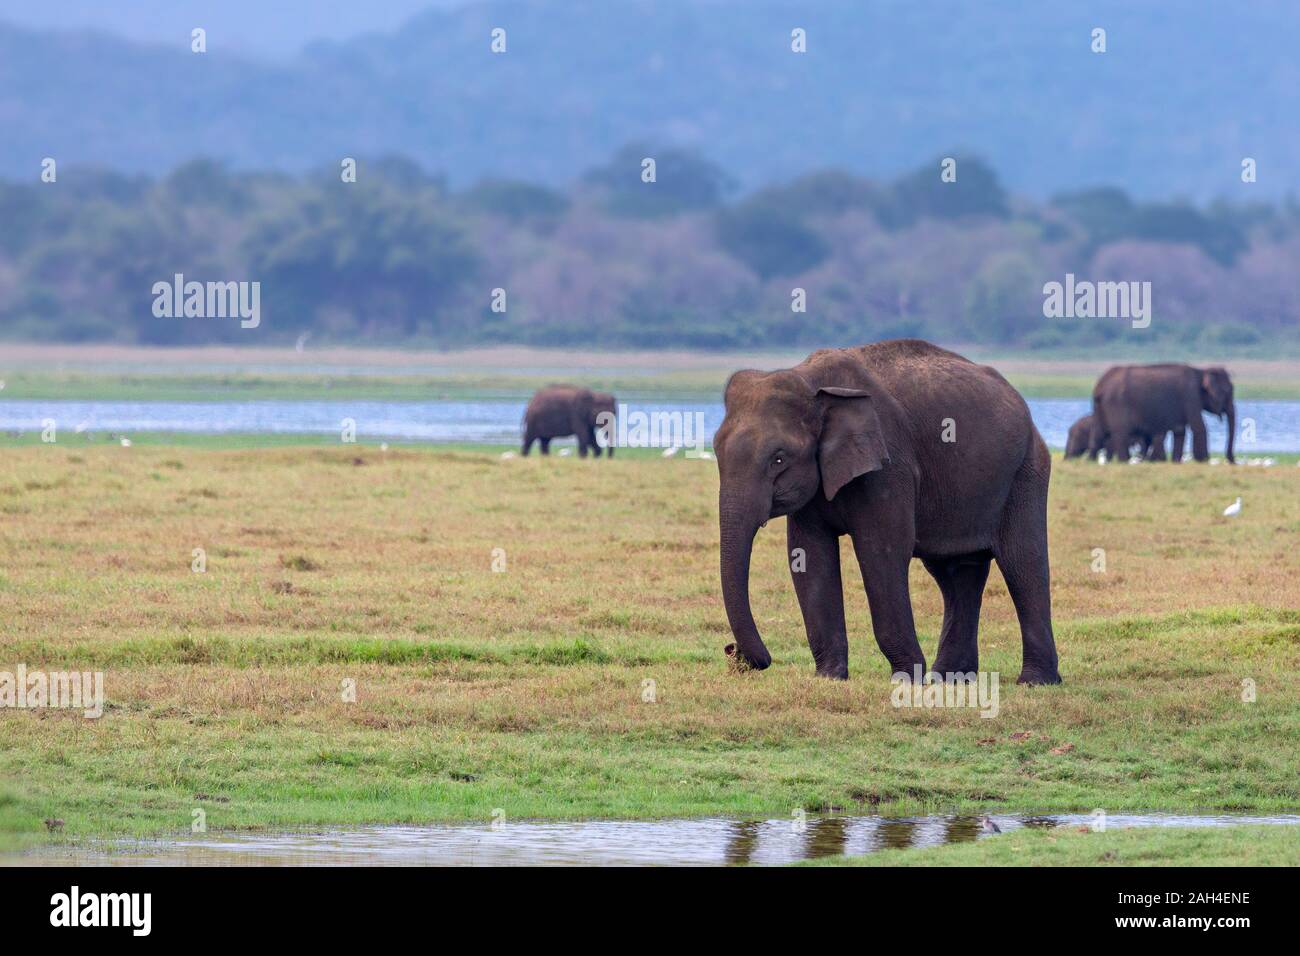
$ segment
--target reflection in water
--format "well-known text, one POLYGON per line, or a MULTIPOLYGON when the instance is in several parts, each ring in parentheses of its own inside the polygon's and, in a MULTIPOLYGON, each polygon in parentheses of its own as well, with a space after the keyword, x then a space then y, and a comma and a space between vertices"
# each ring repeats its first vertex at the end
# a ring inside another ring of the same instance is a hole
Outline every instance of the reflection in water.
MULTIPOLYGON (((937 816, 900 819, 842 816, 795 818, 741 821, 721 818, 641 821, 509 822, 497 829, 482 825, 388 826, 262 834, 210 834, 202 839, 167 839, 89 847, 50 846, 17 858, 27 865, 669 865, 777 864, 841 854, 864 854, 886 849, 927 847, 986 839, 977 816, 937 816)), ((1155 826, 1189 827, 1246 824, 1300 825, 1300 815, 1253 817, 1221 815, 1113 814, 1105 817, 1108 829, 1155 826)), ((1026 827, 1089 826, 1090 815, 995 816, 994 821, 1004 832, 1026 827)))
POLYGON ((945 833, 943 842, 946 844, 969 843, 975 842, 979 837, 982 831, 980 821, 973 817, 953 817, 945 824, 945 833))
POLYGON ((807 822, 802 859, 814 859, 823 857, 841 855, 847 852, 849 818, 841 817, 822 817, 807 822))
POLYGON ((875 828, 869 846, 868 853, 882 849, 900 849, 912 847, 916 841, 917 822, 908 820, 880 821, 875 828))
POLYGON ((738 821, 733 824, 732 834, 727 844, 725 862, 734 865, 746 865, 753 862, 753 856, 757 847, 759 834, 762 824, 755 821, 738 821))

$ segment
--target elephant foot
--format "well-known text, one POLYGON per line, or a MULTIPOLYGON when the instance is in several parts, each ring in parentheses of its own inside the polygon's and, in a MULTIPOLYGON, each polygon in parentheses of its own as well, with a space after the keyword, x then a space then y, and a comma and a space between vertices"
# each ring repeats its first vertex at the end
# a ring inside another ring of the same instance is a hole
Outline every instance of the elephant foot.
POLYGON ((1022 670, 1017 680, 1017 684, 1034 685, 1051 685, 1063 683, 1057 669, 1045 669, 1026 665, 1022 670))
POLYGON ((723 648, 732 669, 738 672, 753 670, 759 671, 767 669, 771 664, 770 654, 766 654, 760 658, 751 658, 739 651, 735 643, 729 643, 723 648))
POLYGON ((849 676, 847 664, 837 666, 824 668, 818 667, 815 672, 815 676, 829 679, 847 681, 849 676))
POLYGON ((929 675, 924 659, 914 661, 891 662, 891 680, 904 680, 910 683, 917 682, 924 683, 929 675))
POLYGON ((939 658, 934 663, 930 673, 934 680, 945 681, 947 675, 954 675, 977 674, 979 669, 978 658, 955 658, 949 659, 939 658))

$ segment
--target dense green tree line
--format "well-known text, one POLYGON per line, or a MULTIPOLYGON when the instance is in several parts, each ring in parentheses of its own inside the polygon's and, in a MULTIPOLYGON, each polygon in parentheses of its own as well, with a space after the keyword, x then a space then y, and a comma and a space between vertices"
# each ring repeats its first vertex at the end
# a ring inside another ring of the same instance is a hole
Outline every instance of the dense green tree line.
POLYGON ((1036 204, 1007 193, 993 170, 976 157, 954 156, 949 178, 941 156, 890 183, 829 169, 741 196, 725 171, 696 152, 633 144, 559 191, 523 181, 488 180, 458 192, 408 159, 361 160, 353 183, 337 168, 303 175, 234 172, 211 160, 195 160, 158 179, 62 168, 55 183, 0 183, 0 336, 43 341, 115 341, 159 344, 289 342, 308 332, 315 342, 404 343, 449 346, 488 343, 708 348, 840 344, 900 335, 1021 347, 1061 347, 1106 343, 1131 333, 1115 319, 1044 319, 1042 286, 1069 273, 1102 281, 1151 281, 1155 320, 1144 335, 1180 344, 1244 345, 1293 341, 1300 295, 1293 277, 1300 248, 1300 208, 1294 203, 1248 205, 1137 202, 1116 188, 1087 189, 1036 204), (152 288, 179 274, 187 280, 260 282, 262 321, 254 330, 224 318, 158 317, 152 288))

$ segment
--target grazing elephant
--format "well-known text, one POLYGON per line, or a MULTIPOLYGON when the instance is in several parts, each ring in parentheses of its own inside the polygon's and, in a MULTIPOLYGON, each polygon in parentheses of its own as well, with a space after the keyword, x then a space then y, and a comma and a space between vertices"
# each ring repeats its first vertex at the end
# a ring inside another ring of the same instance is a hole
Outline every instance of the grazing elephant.
POLYGON ((1226 459, 1233 463, 1236 420, 1232 380, 1222 367, 1198 368, 1183 364, 1156 364, 1111 367, 1098 381, 1093 392, 1094 439, 1099 434, 1106 435, 1106 447, 1112 456, 1118 453, 1116 435, 1137 432, 1160 438, 1157 461, 1164 458, 1163 435, 1172 430, 1174 434, 1172 461, 1182 461, 1186 429, 1191 429, 1193 458, 1198 461, 1209 460, 1203 410, 1227 419, 1226 459))
POLYGON ((1064 456, 1067 459, 1086 456, 1090 458, 1095 458, 1098 450, 1091 445, 1093 419, 1091 415, 1085 415, 1077 420, 1070 428, 1068 433, 1064 456))
MULTIPOLYGON (((1093 429, 1094 416, 1086 415, 1078 419, 1069 429, 1064 457, 1068 459, 1078 457, 1086 457, 1093 460, 1097 458, 1099 451, 1107 446, 1109 434, 1095 435, 1093 429)), ((1130 433, 1125 455, 1135 452, 1151 460, 1164 460, 1164 435, 1159 436, 1157 441, 1153 441, 1152 437, 1138 433, 1130 433)))
POLYGON ((742 371, 733 374, 725 389, 725 416, 713 442, 720 473, 719 511, 722 592, 734 642, 726 651, 750 667, 764 670, 772 660, 752 617, 748 593, 752 544, 758 529, 773 517, 786 516, 792 576, 817 674, 844 680, 848 674, 848 647, 842 595, 839 536, 850 535, 867 593, 875 639, 895 673, 925 672, 925 659, 916 636, 908 584, 909 561, 918 556, 938 583, 946 605, 934 671, 940 674, 978 671, 977 627, 990 560, 996 559, 1018 614, 1023 646, 1022 683, 1053 684, 1060 681, 1052 627, 1046 511, 1051 459, 1022 398, 996 371, 920 340, 893 340, 850 349, 817 351, 795 368, 770 372, 742 371))
POLYGON ((527 457, 534 441, 539 441, 542 455, 549 454, 550 439, 572 435, 577 437, 580 456, 585 458, 590 448, 598 458, 601 453, 601 444, 597 442, 597 430, 604 427, 605 444, 612 459, 614 452, 612 429, 617 402, 613 395, 570 385, 551 385, 539 390, 531 399, 526 409, 523 422, 524 431, 522 453, 527 457), (601 415, 608 415, 608 419, 600 419, 601 415))

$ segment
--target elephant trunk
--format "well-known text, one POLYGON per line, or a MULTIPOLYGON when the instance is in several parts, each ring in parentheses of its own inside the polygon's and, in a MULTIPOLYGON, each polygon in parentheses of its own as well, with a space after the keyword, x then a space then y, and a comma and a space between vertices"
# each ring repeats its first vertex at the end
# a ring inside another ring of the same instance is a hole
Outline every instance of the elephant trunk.
POLYGON ((1226 458, 1228 463, 1235 463, 1234 452, 1235 433, 1236 425, 1235 400, 1229 400, 1226 411, 1227 419, 1227 433, 1226 458))
POLYGON ((754 537, 762 523, 762 517, 754 518, 752 509, 725 494, 720 498, 721 566, 721 581, 725 607, 735 643, 727 646, 726 654, 735 656, 744 664, 758 670, 766 669, 771 663, 771 657, 760 636, 751 612, 748 592, 750 564, 754 537))

